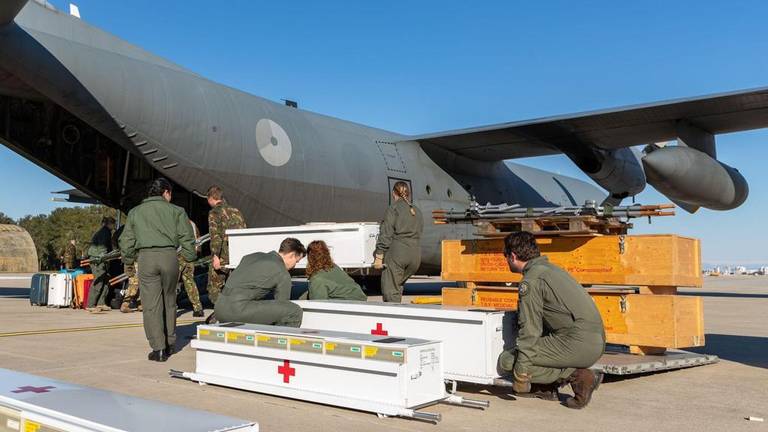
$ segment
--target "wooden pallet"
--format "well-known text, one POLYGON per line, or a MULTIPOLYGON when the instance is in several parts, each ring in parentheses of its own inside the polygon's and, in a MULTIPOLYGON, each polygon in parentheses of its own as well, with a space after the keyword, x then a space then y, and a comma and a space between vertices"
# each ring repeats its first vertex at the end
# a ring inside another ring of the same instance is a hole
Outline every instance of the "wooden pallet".
POLYGON ((633 225, 618 218, 599 218, 595 216, 561 216, 557 217, 542 217, 499 219, 477 222, 478 230, 477 234, 486 237, 504 237, 511 232, 528 231, 535 235, 560 235, 564 236, 573 235, 625 235, 633 225))

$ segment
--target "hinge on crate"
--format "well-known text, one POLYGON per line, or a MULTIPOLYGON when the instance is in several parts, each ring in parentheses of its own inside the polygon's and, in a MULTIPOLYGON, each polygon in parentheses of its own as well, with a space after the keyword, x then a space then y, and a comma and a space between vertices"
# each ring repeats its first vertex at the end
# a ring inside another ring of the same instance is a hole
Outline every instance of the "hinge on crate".
POLYGON ((625 252, 625 237, 627 236, 621 235, 618 236, 619 244, 619 252, 620 254, 624 254, 625 252))
POLYGON ((627 300, 625 295, 621 295, 620 298, 620 307, 621 313, 626 313, 627 311, 627 300))

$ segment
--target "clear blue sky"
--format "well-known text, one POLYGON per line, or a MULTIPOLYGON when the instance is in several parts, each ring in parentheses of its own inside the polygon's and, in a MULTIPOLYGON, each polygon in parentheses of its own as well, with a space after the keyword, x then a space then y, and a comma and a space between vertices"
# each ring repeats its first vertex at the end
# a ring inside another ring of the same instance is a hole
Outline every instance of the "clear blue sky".
MULTIPOLYGON (((399 1, 234 1, 220 2, 131 0, 127 1, 78 0, 82 19, 214 80, 271 99, 289 98, 298 100, 302 108, 404 133, 421 133, 768 85, 768 3, 757 1, 723 2, 697 1, 594 2, 548 1, 535 2, 399 1)), ((672 232, 702 238, 705 262, 768 263, 765 226, 760 222, 768 214, 766 145, 768 130, 719 136, 719 159, 740 169, 750 183, 751 193, 746 205, 727 213, 702 210, 697 214, 637 223, 637 232, 672 232)), ((51 210, 50 192, 69 186, 2 147, 0 178, 0 210, 14 217, 51 210)), ((524 160, 527 164, 586 179, 564 156, 524 160)), ((637 198, 642 203, 658 203, 667 201, 650 187, 637 198)), ((51 0, 57 8, 66 9, 66 1, 51 0)))

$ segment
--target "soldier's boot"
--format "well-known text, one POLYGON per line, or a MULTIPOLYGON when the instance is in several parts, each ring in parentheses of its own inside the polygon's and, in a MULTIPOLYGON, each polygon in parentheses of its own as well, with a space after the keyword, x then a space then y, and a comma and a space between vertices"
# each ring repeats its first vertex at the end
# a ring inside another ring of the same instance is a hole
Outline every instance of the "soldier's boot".
POLYGON ((90 313, 100 313, 102 312, 100 308, 96 307, 89 307, 85 309, 90 313))
POLYGON ((593 393, 598 388, 603 377, 602 372, 598 372, 587 369, 578 369, 568 378, 575 396, 566 399, 565 404, 568 408, 579 409, 586 407, 590 401, 593 393))
POLYGON ((531 384, 530 392, 524 393, 519 393, 515 392, 514 395, 518 397, 525 398, 536 398, 548 401, 559 401, 559 383, 555 382, 556 383, 544 384, 531 384))
POLYGON ((212 312, 205 321, 205 324, 209 325, 218 323, 218 321, 216 317, 215 316, 215 312, 212 312))
POLYGON ((167 353, 163 350, 154 350, 148 354, 148 360, 153 361, 159 362, 163 362, 167 361, 168 357, 167 353))
POLYGON ((105 305, 98 305, 100 306, 96 306, 102 311, 110 311, 113 309, 109 306, 105 305))
POLYGON ((130 307, 130 302, 127 302, 123 301, 120 307, 120 311, 123 313, 131 313, 135 311, 130 307))

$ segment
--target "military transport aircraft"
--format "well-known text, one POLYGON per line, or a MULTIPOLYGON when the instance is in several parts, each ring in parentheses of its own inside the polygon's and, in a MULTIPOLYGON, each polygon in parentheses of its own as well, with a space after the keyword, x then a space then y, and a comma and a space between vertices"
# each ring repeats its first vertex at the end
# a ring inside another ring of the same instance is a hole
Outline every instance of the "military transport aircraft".
MULTIPOLYGON (((1 0, 0 5, 0 142, 106 205, 128 210, 142 199, 148 180, 163 175, 176 183, 176 203, 185 207, 199 224, 205 226, 206 202, 200 195, 213 183, 222 185, 232 203, 244 211, 249 226, 282 226, 324 221, 376 221, 383 215, 393 181, 407 180, 427 219, 434 208, 466 208, 472 195, 481 203, 517 203, 524 206, 582 205, 587 199, 615 204, 642 191, 648 182, 687 211, 705 208, 725 210, 739 206, 746 199, 749 186, 737 170, 717 161, 714 134, 768 127, 768 88, 413 136, 373 128, 287 106, 220 85, 120 39, 54 7, 44 0, 1 0), (514 163, 509 159, 564 153, 605 191, 582 181, 514 163), (652 144, 677 139, 677 146, 652 144), (645 145, 642 153, 632 148, 645 145)), ((468 236, 471 226, 426 224, 422 258, 427 269, 439 267, 441 239, 468 236)))

